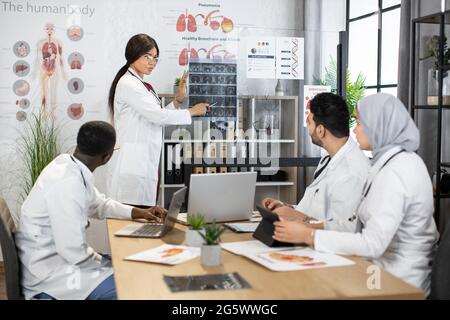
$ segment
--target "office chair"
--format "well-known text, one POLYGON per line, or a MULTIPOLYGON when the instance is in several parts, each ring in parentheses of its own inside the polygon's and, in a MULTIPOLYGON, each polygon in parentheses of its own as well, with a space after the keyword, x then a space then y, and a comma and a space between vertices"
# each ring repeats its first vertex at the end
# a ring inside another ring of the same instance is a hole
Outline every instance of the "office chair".
POLYGON ((15 226, 11 216, 10 212, 4 199, 0 198, 0 242, 4 263, 7 296, 8 300, 22 300, 24 298, 21 292, 20 277, 20 270, 19 261, 15 244, 14 237, 15 226))
POLYGON ((434 300, 450 300, 450 223, 447 223, 445 230, 440 239, 440 243, 437 250, 433 264, 431 278, 431 292, 428 298, 434 300))

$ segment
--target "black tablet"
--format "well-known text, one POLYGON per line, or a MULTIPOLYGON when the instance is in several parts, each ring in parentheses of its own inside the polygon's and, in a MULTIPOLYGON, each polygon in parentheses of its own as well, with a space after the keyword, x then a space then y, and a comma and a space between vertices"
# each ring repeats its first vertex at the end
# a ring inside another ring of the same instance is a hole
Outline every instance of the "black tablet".
POLYGON ((272 222, 272 223, 276 221, 280 221, 278 214, 268 209, 257 205, 256 207, 260 213, 262 218, 272 222))
POLYGON ((273 239, 274 230, 275 228, 273 224, 275 221, 279 221, 279 216, 274 212, 264 207, 256 206, 256 207, 261 214, 262 218, 260 223, 252 236, 256 239, 271 247, 291 246, 295 246, 295 244, 282 242, 273 239))

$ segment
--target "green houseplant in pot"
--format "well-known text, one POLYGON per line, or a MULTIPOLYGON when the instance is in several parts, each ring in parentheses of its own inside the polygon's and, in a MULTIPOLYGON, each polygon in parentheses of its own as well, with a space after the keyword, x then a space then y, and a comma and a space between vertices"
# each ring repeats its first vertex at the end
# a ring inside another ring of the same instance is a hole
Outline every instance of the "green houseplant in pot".
POLYGON ((206 222, 204 216, 199 213, 195 214, 188 214, 187 217, 187 222, 189 225, 189 227, 186 232, 186 245, 192 247, 201 247, 203 243, 203 238, 201 237, 201 233, 204 233, 204 227, 206 222))
MULTIPOLYGON (((426 40, 426 51, 424 56, 420 60, 422 61, 432 59, 432 67, 428 70, 428 74, 427 101, 428 105, 438 105, 439 87, 439 74, 440 76, 439 63, 441 58, 440 55, 439 48, 441 40, 440 36, 435 35, 426 40)), ((443 71, 443 86, 442 88, 443 102, 444 105, 450 105, 450 77, 448 71, 443 71)), ((443 61, 444 65, 450 65, 450 49, 447 44, 447 39, 448 38, 444 37, 443 42, 443 61)))
POLYGON ((205 231, 204 234, 199 232, 205 242, 201 248, 201 261, 202 265, 210 267, 218 266, 222 264, 222 258, 220 242, 220 236, 225 232, 225 228, 219 225, 218 226, 214 220, 214 223, 204 226, 205 231))
POLYGON ((31 119, 27 120, 26 126, 19 139, 18 146, 18 150, 24 164, 25 170, 23 173, 23 181, 21 198, 25 199, 31 190, 43 169, 54 159, 60 154, 57 141, 59 131, 56 127, 53 120, 38 115, 32 114, 31 119))

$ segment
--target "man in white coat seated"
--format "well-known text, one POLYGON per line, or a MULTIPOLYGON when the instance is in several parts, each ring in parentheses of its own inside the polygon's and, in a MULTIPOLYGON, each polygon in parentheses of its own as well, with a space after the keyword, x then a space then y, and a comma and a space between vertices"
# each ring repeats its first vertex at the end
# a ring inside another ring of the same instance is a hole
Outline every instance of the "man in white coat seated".
POLYGON ((328 93, 321 93, 310 101, 310 112, 307 118, 308 130, 313 143, 323 148, 327 154, 322 157, 314 174, 314 180, 307 188, 303 197, 297 206, 289 205, 277 200, 267 198, 262 201, 263 206, 274 211, 279 215, 287 219, 299 219, 305 222, 309 222, 313 228, 340 231, 356 232, 356 223, 351 218, 359 202, 370 165, 368 158, 364 155, 354 140, 349 135, 349 112, 345 100, 336 94, 328 93))
POLYGON ((16 237, 16 243, 21 264, 21 282, 25 298, 52 299, 116 299, 116 294, 110 257, 99 255, 86 243, 86 229, 89 223, 88 218, 144 219, 161 221, 165 213, 161 208, 140 209, 125 205, 106 197, 95 188, 93 172, 96 168, 107 163, 113 154, 116 137, 115 129, 108 123, 101 121, 95 121, 82 124, 77 137, 77 147, 73 155, 67 154, 59 155, 43 170, 22 206, 20 221, 16 237))

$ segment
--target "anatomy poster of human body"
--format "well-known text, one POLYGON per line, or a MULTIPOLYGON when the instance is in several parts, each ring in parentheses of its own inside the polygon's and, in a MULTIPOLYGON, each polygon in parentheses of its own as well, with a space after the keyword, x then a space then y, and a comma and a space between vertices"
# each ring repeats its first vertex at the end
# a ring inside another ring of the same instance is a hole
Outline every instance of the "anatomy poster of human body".
MULTIPOLYGON (((158 75, 164 77, 161 71, 163 68, 166 75, 172 70, 172 79, 182 73, 187 67, 190 59, 209 60, 216 63, 236 61, 239 75, 238 86, 242 85, 246 86, 246 57, 247 41, 249 36, 266 36, 267 31, 279 34, 281 29, 289 27, 286 21, 295 18, 295 13, 285 10, 288 7, 269 0, 213 0, 207 1, 185 0, 164 0, 151 6, 150 12, 154 11, 159 13, 154 20, 149 20, 150 29, 155 31, 162 52, 161 69, 156 71, 158 75), (276 18, 281 16, 286 18, 286 20, 276 18), (257 14, 252 14, 255 10, 259 10, 257 14)), ((161 89, 170 87, 161 83, 161 89)))
POLYGON ((2 36, 0 56, 1 66, 0 89, 1 97, 0 106, 3 116, 15 114, 16 121, 25 121, 32 111, 40 116, 60 120, 76 120, 85 119, 88 114, 95 116, 104 100, 105 85, 101 75, 104 69, 103 56, 98 44, 101 43, 103 18, 102 1, 72 1, 68 3, 61 1, 23 1, 4 1, 0 2, 1 25, 4 30, 9 29, 2 36))

